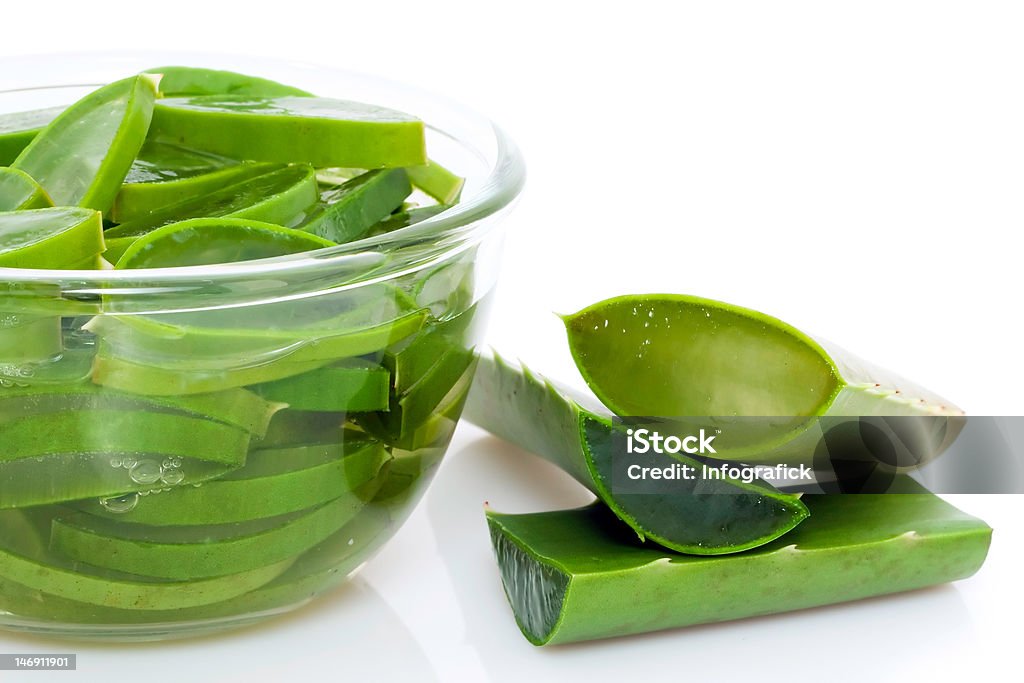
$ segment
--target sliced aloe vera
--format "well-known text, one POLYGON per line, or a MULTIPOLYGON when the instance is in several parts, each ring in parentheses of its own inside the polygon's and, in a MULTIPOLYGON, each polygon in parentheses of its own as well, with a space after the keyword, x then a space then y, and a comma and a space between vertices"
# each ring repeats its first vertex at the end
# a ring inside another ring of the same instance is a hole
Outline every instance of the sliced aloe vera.
POLYGON ((395 110, 356 102, 312 97, 283 97, 214 96, 164 99, 159 102, 154 113, 151 135, 154 139, 212 152, 233 158, 260 161, 309 163, 319 168, 344 167, 370 169, 421 165, 427 163, 423 121, 395 110))
POLYGON ((226 575, 273 565, 309 550, 329 537, 354 518, 366 503, 357 493, 350 493, 339 497, 312 511, 237 524, 191 527, 159 527, 123 524, 81 513, 74 513, 54 519, 50 545, 54 550, 72 559, 97 567, 144 576, 175 580, 191 580, 226 575))
POLYGON ((405 169, 382 169, 367 172, 337 187, 324 192, 321 198, 327 205, 299 228, 303 230, 340 243, 352 242, 366 236, 371 228, 399 207, 412 190, 405 169))
POLYGON ((59 207, 0 213, 0 267, 37 268, 62 268, 103 251, 104 246, 101 214, 95 210, 72 207, 59 207))
POLYGON ((465 184, 465 179, 456 175, 439 164, 431 160, 426 165, 410 167, 407 171, 413 185, 443 205, 450 205, 458 202, 465 184))
POLYGON ((207 195, 198 196, 145 215, 136 220, 108 229, 106 235, 109 239, 137 238, 150 233, 159 228, 191 219, 226 217, 259 221, 281 225, 288 225, 297 221, 317 203, 318 195, 314 169, 307 166, 292 166, 246 179, 207 195))
MULTIPOLYGON (((794 496, 782 494, 758 482, 748 484, 736 479, 709 479, 679 480, 677 489, 667 493, 615 493, 612 486, 614 459, 622 454, 611 418, 581 405, 582 399, 521 367, 515 367, 497 356, 481 358, 465 416, 469 421, 554 463, 592 491, 643 539, 648 538, 668 548, 682 552, 705 555, 731 553, 763 545, 789 532, 808 516, 807 508, 794 496)), ((680 453, 671 457, 700 471, 700 463, 680 453)))
POLYGON ((788 611, 888 594, 966 578, 975 573, 985 560, 992 529, 931 494, 808 496, 812 517, 792 533, 756 550, 715 558, 676 555, 654 547, 638 545, 602 505, 574 510, 522 515, 487 514, 489 526, 505 589, 523 634, 536 646, 619 636, 788 611))
POLYGON ((606 300, 565 318, 571 351, 585 380, 601 401, 619 416, 695 417, 766 416, 786 418, 768 423, 744 421, 723 430, 716 442, 717 456, 745 461, 806 459, 821 437, 818 420, 806 419, 815 416, 960 416, 963 412, 946 400, 838 349, 821 343, 785 323, 755 311, 715 301, 680 295, 635 295, 606 300))
POLYGON ((27 174, 17 169, 7 168, 0 168, 0 212, 27 210, 53 207, 52 201, 44 189, 27 174))
POLYGON ((398 212, 379 222, 369 231, 370 235, 384 234, 410 226, 442 213, 452 206, 439 204, 430 206, 414 208, 398 212))
POLYGON ((66 107, 60 106, 22 112, 9 113, 0 115, 0 166, 6 166, 12 163, 40 132, 44 128, 56 118, 66 107))
POLYGON ((15 364, 38 362, 58 356, 63 349, 63 334, 59 318, 0 314, 0 363, 15 364))
POLYGON ((78 564, 69 562, 41 548, 39 542, 32 542, 34 537, 47 537, 53 511, 46 512, 13 510, 0 514, 0 577, 30 589, 61 598, 82 603, 126 610, 171 610, 212 604, 238 597, 269 583, 287 570, 294 563, 291 559, 249 571, 235 573, 211 579, 182 582, 155 581, 142 577, 89 569, 78 564), (23 528, 26 515, 31 515, 31 524, 39 529, 35 534, 26 533, 23 528))
POLYGON ((343 442, 254 451, 250 454, 244 467, 220 479, 204 483, 201 487, 175 488, 168 492, 144 497, 129 512, 112 512, 97 501, 75 505, 76 509, 123 523, 156 526, 182 526, 231 524, 280 516, 311 509, 347 495, 362 494, 358 489, 375 478, 389 456, 380 444, 352 438, 343 442))
POLYGON ((253 391, 268 400, 285 404, 292 410, 336 412, 363 412, 388 409, 390 373, 384 368, 362 360, 353 360, 347 362, 318 369, 311 372, 252 387, 253 391))
POLYGON ((154 79, 149 76, 137 76, 105 86, 70 106, 37 135, 11 165, 27 173, 43 186, 56 205, 88 207, 104 212, 110 208, 126 175, 145 140, 152 115, 156 92, 154 79))
POLYGON ((160 93, 166 97, 175 97, 224 94, 229 95, 266 97, 287 96, 311 96, 308 92, 267 79, 229 71, 180 66, 165 66, 148 69, 145 73, 160 75, 160 93))
POLYGON ((148 143, 139 153, 122 186, 111 209, 109 219, 117 223, 126 223, 140 220, 167 207, 208 195, 243 181, 277 170, 274 164, 244 163, 171 145, 148 143))

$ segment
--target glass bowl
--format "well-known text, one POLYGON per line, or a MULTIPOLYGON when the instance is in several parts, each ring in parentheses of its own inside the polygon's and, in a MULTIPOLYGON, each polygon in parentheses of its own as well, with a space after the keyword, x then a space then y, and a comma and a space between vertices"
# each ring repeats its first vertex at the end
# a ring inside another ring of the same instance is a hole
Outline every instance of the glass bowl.
POLYGON ((178 64, 235 70, 281 81, 325 96, 376 103, 412 113, 425 120, 431 157, 467 179, 462 203, 426 221, 385 235, 310 253, 237 264, 169 269, 106 271, 0 270, 0 566, 0 627, 54 636, 131 640, 188 636, 240 626, 297 608, 345 580, 397 531, 423 493, 450 442, 474 371, 473 349, 481 338, 496 277, 501 236, 495 227, 523 188, 524 165, 513 143, 487 119, 443 98, 383 80, 321 67, 250 58, 153 53, 49 56, 0 60, 0 114, 66 104, 99 85, 154 66, 178 64))

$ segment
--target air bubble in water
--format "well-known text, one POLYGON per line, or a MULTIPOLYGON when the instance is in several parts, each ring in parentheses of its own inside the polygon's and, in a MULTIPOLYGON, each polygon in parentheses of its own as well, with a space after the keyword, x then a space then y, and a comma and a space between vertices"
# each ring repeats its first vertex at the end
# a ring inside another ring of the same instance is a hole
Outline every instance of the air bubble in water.
POLYGON ((161 476, 161 480, 165 485, 174 486, 181 483, 186 476, 182 470, 175 468, 165 469, 161 476))
POLYGON ((162 473, 159 464, 154 461, 148 460, 141 460, 128 470, 130 478, 136 483, 145 485, 156 483, 160 478, 162 473))
POLYGON ((114 468, 118 468, 122 467, 123 461, 121 457, 114 456, 116 457, 111 458, 110 462, 110 466, 114 468))
POLYGON ((139 494, 135 493, 131 493, 122 496, 100 499, 99 503, 103 508, 112 513, 121 514, 127 513, 135 509, 139 501, 139 494))

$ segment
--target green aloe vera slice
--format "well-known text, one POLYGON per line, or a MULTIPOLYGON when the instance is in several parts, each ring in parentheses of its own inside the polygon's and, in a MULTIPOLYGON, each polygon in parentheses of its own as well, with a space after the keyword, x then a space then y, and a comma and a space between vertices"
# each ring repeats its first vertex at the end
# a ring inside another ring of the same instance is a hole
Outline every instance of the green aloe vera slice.
POLYGON ((322 368, 311 372, 264 384, 252 386, 252 390, 267 400, 287 404, 290 410, 336 412, 363 412, 388 409, 390 373, 384 368, 362 360, 352 360, 347 362, 322 368))
POLYGON ((0 363, 12 363, 16 364, 37 362, 58 356, 63 349, 63 333, 61 327, 60 318, 31 316, 7 315, 0 314, 0 363))
POLYGON ((379 222, 369 231, 370 235, 384 234, 410 226, 442 213, 452 206, 439 204, 430 206, 414 208, 398 212, 379 222))
POLYGON ((38 209, 52 207, 53 203, 46 191, 27 174, 17 169, 7 168, 0 168, 0 212, 38 209))
POLYGON ((5 446, 0 455, 0 508, 19 507, 144 491, 157 487, 191 484, 221 475, 244 464, 250 438, 250 433, 218 422, 170 413, 97 409, 60 413, 39 414, 8 421, 3 424, 5 446))
POLYGON ((230 95, 264 97, 291 96, 311 96, 308 92, 267 79, 229 71, 193 67, 175 66, 165 66, 146 70, 146 73, 160 75, 160 93, 166 97, 175 97, 209 95, 230 95))
POLYGON ((358 489, 375 478, 389 457, 380 443, 353 439, 344 442, 252 451, 244 467, 216 480, 204 483, 201 487, 174 488, 169 492, 144 497, 131 511, 120 513, 112 512, 96 501, 75 505, 78 510, 123 523, 161 526, 222 525, 276 517, 314 508, 347 495, 356 495, 358 489))
POLYGON ((412 184, 442 205, 452 205, 459 201, 466 179, 456 175, 431 159, 425 166, 414 166, 407 169, 412 184))
POLYGON ((0 213, 0 267, 37 268, 62 268, 103 251, 104 246, 101 213, 90 209, 70 207, 59 207, 0 213))
POLYGON ((815 416, 910 415, 943 417, 963 415, 952 403, 838 349, 817 341, 781 321, 749 309, 691 296, 663 294, 616 297, 564 318, 572 354, 587 384, 607 407, 620 416, 769 416, 787 418, 768 427, 748 422, 723 429, 716 442, 717 456, 745 461, 804 459, 821 437, 818 422, 809 418, 815 416))
POLYGON ((9 113, 0 115, 0 166, 6 166, 12 163, 40 132, 44 128, 66 109, 62 105, 61 106, 22 112, 9 113))
MULTIPOLYGON (((107 230, 107 238, 137 238, 150 233, 159 228, 193 219, 237 218, 281 225, 288 225, 297 221, 318 201, 318 195, 314 169, 307 166, 291 166, 241 181, 212 193, 191 198, 107 230)), ((322 243, 318 246, 329 246, 322 243)))
POLYGON ((81 513, 73 513, 54 519, 50 543, 54 550, 72 559, 97 567, 144 576, 183 581, 220 576, 272 565, 294 557, 314 547, 335 533, 355 517, 365 504, 361 496, 351 492, 309 512, 237 524, 191 527, 158 527, 123 524, 81 513))
POLYGON ((40 132, 11 165, 27 173, 43 186, 56 205, 88 207, 104 212, 110 208, 126 175, 145 140, 152 115, 156 92, 155 80, 149 76, 136 76, 103 87, 69 107, 40 132))
MULTIPOLYGON (((611 489, 614 458, 622 454, 611 418, 581 405, 582 399, 521 367, 515 367, 497 356, 481 358, 465 416, 469 421, 554 463, 592 491, 643 539, 648 538, 665 547, 682 552, 704 555, 731 553, 763 545, 790 531, 808 517, 807 509, 796 496, 785 495, 757 482, 749 485, 739 480, 692 480, 693 494, 686 491, 687 482, 680 479, 678 489, 670 493, 617 494, 611 489)), ((699 469, 700 463, 680 453, 670 457, 699 469)))
POLYGON ((991 535, 989 526, 930 494, 809 496, 810 519, 790 534, 760 548, 738 554, 715 558, 677 555, 654 547, 638 545, 602 505, 573 510, 521 515, 488 514, 488 522, 505 589, 523 634, 536 645, 576 642, 788 611, 888 594, 966 578, 976 572, 986 557, 991 535))
POLYGON ((426 164, 424 126, 422 120, 394 110, 356 102, 312 97, 284 97, 215 96, 171 98, 160 101, 155 109, 151 131, 152 139, 207 151, 233 158, 259 161, 308 163, 320 168, 345 167, 370 169, 412 166, 426 164))
POLYGON ((88 569, 76 563, 71 563, 45 550, 33 537, 48 537, 53 512, 33 512, 30 524, 38 529, 35 534, 25 533, 26 511, 13 510, 0 514, 0 577, 30 589, 71 601, 124 610, 173 610, 217 603, 243 595, 271 582, 286 571, 293 563, 292 559, 256 569, 210 579, 181 582, 154 581, 148 578, 88 569))
POLYGON ((278 169, 274 164, 244 163, 175 146, 158 143, 149 143, 144 146, 129 172, 112 206, 109 219, 117 223, 128 223, 142 220, 147 216, 174 205, 214 193, 222 189, 278 169))
POLYGON ((324 192, 321 198, 327 205, 299 228, 341 244, 354 241, 366 236, 371 228, 399 207, 412 190, 407 173, 404 169, 382 169, 367 172, 337 187, 324 192))

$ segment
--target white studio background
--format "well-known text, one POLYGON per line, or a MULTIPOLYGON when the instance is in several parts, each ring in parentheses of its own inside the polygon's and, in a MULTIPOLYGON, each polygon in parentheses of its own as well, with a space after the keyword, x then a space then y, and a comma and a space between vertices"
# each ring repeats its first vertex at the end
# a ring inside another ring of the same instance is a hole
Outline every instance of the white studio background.
MULTIPOLYGON (((509 220, 506 259, 489 340, 499 349, 572 384, 575 374, 554 311, 569 312, 614 294, 668 290, 722 299, 772 314, 938 391, 974 414, 1024 414, 1021 312, 1024 152, 1024 6, 1009 2, 633 2, 306 2, 281 4, 206 2, 51 2, 7 4, 0 19, 0 56, 91 50, 179 50, 272 56, 364 71, 443 92, 495 118, 518 140, 530 168, 527 192, 509 220)), ((482 650, 456 627, 454 641, 428 622, 466 591, 494 589, 488 564, 444 576, 437 553, 486 559, 486 539, 430 527, 438 493, 434 491, 409 525, 363 575, 409 628, 439 680, 504 680, 496 662, 539 680, 617 676, 611 658, 656 658, 668 671, 687 676, 694 643, 720 659, 719 677, 760 671, 767 656, 781 672, 822 666, 831 675, 926 673, 937 679, 1012 663, 1016 647, 1010 615, 1024 600, 1012 570, 1022 558, 1024 504, 1016 497, 966 498, 962 504, 997 528, 992 558, 980 575, 954 589, 956 612, 970 623, 944 633, 942 610, 921 596, 794 617, 541 654, 517 639, 509 614, 491 592, 479 602, 493 606, 496 633, 482 650), (897 634, 876 648, 856 636, 886 622, 935 634, 936 657, 907 671, 897 634), (850 640, 851 661, 819 662, 783 629, 829 630, 850 640), (747 657, 723 655, 723 643, 756 648, 747 657), (418 600, 399 592, 414 579, 421 582, 418 600), (865 664, 877 655, 890 669, 865 664), (424 588, 436 573, 442 589, 424 588), (425 563, 414 578, 405 565, 425 563), (504 637, 509 652, 494 656, 504 637)), ((539 503, 535 491, 517 497, 475 470, 465 453, 497 448, 467 426, 436 486, 479 485, 480 493, 462 491, 467 501, 508 498, 508 509, 539 503)), ((243 663, 243 649, 314 638, 292 619, 281 628, 194 645, 199 658, 227 652, 243 663)), ((94 674, 102 660, 120 675, 132 675, 119 662, 148 662, 134 675, 162 676, 161 657, 181 651, 149 648, 131 654, 104 647, 90 655, 94 674)), ((366 636, 359 647, 387 658, 387 642, 366 636)), ((308 622, 337 624, 347 623, 320 610, 308 622)), ((292 671, 315 674, 296 658, 292 671)), ((0 638, 0 652, 21 643, 0 638)), ((186 674, 200 681, 204 668, 186 674)))

